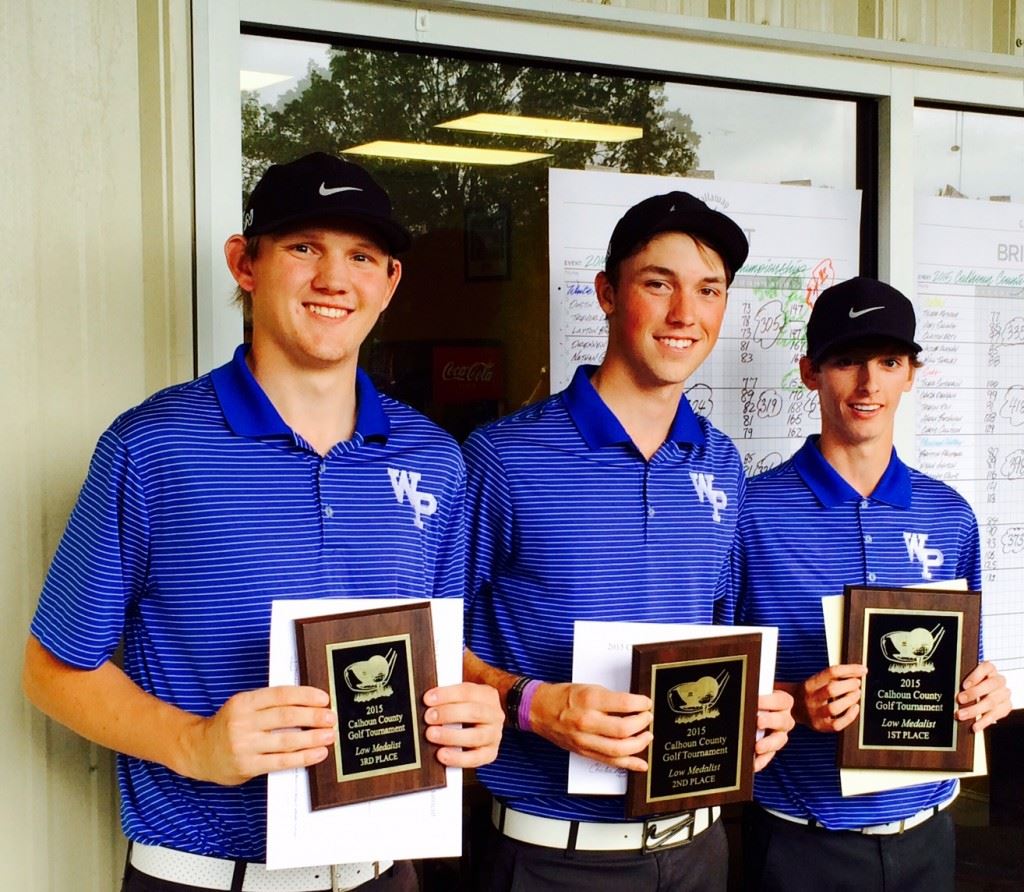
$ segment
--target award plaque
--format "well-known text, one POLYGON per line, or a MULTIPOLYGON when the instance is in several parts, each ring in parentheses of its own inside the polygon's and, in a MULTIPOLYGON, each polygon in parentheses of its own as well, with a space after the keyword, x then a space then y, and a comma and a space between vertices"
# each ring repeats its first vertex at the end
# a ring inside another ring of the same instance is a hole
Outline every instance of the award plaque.
POLYGON ((437 683, 430 606, 426 602, 387 608, 295 620, 301 684, 316 686, 330 693, 330 705, 337 715, 335 742, 326 760, 308 768, 311 806, 315 810, 445 786, 445 768, 436 758, 436 747, 425 739, 423 694, 437 683))
POLYGON ((921 769, 947 771, 967 771, 973 767, 974 734, 956 720, 957 696, 964 678, 978 663, 981 597, 977 592, 928 589, 890 589, 871 587, 845 586, 844 663, 862 663, 868 670, 862 682, 859 719, 841 732, 838 765, 844 768, 921 769))
POLYGON ((626 815, 633 818, 751 799, 761 641, 758 633, 663 643, 639 644, 633 647, 631 691, 649 696, 653 702, 652 741, 646 753, 648 771, 627 773, 626 815))

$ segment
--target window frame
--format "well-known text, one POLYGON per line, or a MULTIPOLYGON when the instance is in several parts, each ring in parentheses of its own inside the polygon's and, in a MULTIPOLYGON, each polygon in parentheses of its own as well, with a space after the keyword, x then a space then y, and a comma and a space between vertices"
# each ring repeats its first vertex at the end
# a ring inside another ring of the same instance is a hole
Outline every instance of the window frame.
POLYGON ((918 102, 969 107, 978 111, 1024 111, 1024 60, 990 54, 955 52, 876 40, 755 27, 729 22, 566 2, 483 0, 434 0, 429 7, 364 0, 294 0, 286 6, 274 0, 192 0, 196 256, 194 324, 195 370, 200 374, 227 360, 241 336, 241 316, 230 300, 234 285, 221 258, 221 245, 241 220, 241 129, 238 77, 242 26, 308 35, 339 34, 358 40, 391 41, 445 51, 464 51, 635 71, 635 59, 645 59, 644 72, 729 86, 862 99, 858 104, 858 186, 864 189, 865 243, 862 247, 862 272, 875 273, 910 294, 915 282, 914 242, 913 109, 918 102), (877 102, 877 116, 865 112, 877 102), (877 190, 868 186, 877 173, 877 190))

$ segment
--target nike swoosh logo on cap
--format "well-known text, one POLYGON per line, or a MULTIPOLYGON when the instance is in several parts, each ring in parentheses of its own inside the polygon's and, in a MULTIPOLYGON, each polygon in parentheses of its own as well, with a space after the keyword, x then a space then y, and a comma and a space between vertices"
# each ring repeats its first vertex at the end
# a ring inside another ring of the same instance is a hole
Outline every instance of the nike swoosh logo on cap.
POLYGON ((880 309, 884 309, 884 306, 876 306, 856 311, 851 307, 849 311, 849 318, 854 319, 866 314, 880 309))
POLYGON ((340 187, 328 188, 325 182, 322 182, 319 188, 319 194, 326 197, 338 193, 348 191, 363 191, 363 189, 359 187, 340 187))

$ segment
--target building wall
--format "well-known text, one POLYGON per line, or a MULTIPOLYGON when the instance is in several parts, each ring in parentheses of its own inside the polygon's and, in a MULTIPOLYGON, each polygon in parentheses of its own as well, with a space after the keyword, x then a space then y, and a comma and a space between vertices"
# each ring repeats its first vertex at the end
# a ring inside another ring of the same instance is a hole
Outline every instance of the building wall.
POLYGON ((794 29, 954 49, 1024 56, 1024 4, 1019 0, 698 0, 575 0, 580 3, 695 17, 775 28, 794 29))
MULTIPOLYGON (((115 414, 158 388, 189 377, 193 371, 191 155, 188 4, 180 0, 5 0, 0 5, 0 50, 5 76, 0 79, 0 114, 5 124, 0 146, 0 255, 5 275, 0 300, 4 350, 0 351, 0 409, 9 431, 0 443, 0 568, 0 625, 7 639, 0 653, 0 762, 3 766, 0 835, 4 888, 41 892, 72 889, 88 892, 115 889, 122 855, 110 754, 86 743, 44 718, 24 702, 19 685, 22 646, 40 586, 87 467, 93 443, 115 414)), ((1024 14, 1018 0, 836 0, 577 0, 664 13, 780 28, 862 37, 1018 55, 1024 14)))
POLYGON ((4 272, 0 303, 4 348, 0 353, 0 404, 9 432, 0 445, 0 624, 6 639, 0 653, 0 762, 3 778, 0 806, 0 863, 6 865, 2 888, 24 890, 111 890, 122 858, 111 756, 44 718, 24 701, 19 688, 23 643, 42 581, 84 475, 93 443, 116 414, 153 390, 191 375, 192 355, 187 39, 186 4, 130 0, 5 0, 0 5, 0 56, 4 61, 0 106, 5 131, 0 143, 0 255, 4 272), (184 153, 169 150, 182 124, 185 111, 184 153), (170 114, 172 95, 180 108, 170 114))

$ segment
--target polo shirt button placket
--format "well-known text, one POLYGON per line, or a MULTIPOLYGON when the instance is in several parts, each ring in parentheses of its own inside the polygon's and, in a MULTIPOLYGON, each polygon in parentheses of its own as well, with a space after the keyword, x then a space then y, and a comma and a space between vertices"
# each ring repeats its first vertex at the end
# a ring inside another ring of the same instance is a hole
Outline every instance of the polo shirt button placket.
POLYGON ((317 462, 316 477, 314 482, 317 500, 320 506, 321 520, 321 541, 324 546, 328 545, 330 536, 328 522, 334 517, 334 509, 330 504, 326 504, 329 498, 329 494, 325 492, 327 461, 325 457, 320 456, 317 462))
MULTIPOLYGON (((866 571, 865 576, 867 583, 875 583, 877 580, 877 574, 872 571, 868 571, 865 566, 866 571)), ((862 512, 868 510, 871 502, 867 499, 862 499, 859 504, 859 508, 862 512)), ((863 535, 862 542, 867 546, 873 544, 873 537, 869 532, 863 535)), ((864 550, 866 564, 870 563, 868 552, 866 546, 864 550)))
POLYGON ((317 475, 317 495, 321 509, 321 541, 323 549, 336 550, 345 546, 346 532, 351 530, 351 506, 346 500, 344 486, 345 470, 344 463, 331 458, 338 453, 333 453, 321 459, 322 472, 317 475))
POLYGON ((642 494, 644 505, 644 536, 646 542, 650 531, 648 522, 655 517, 656 511, 651 501, 650 495, 651 473, 651 462, 653 459, 645 464, 644 470, 642 494))

